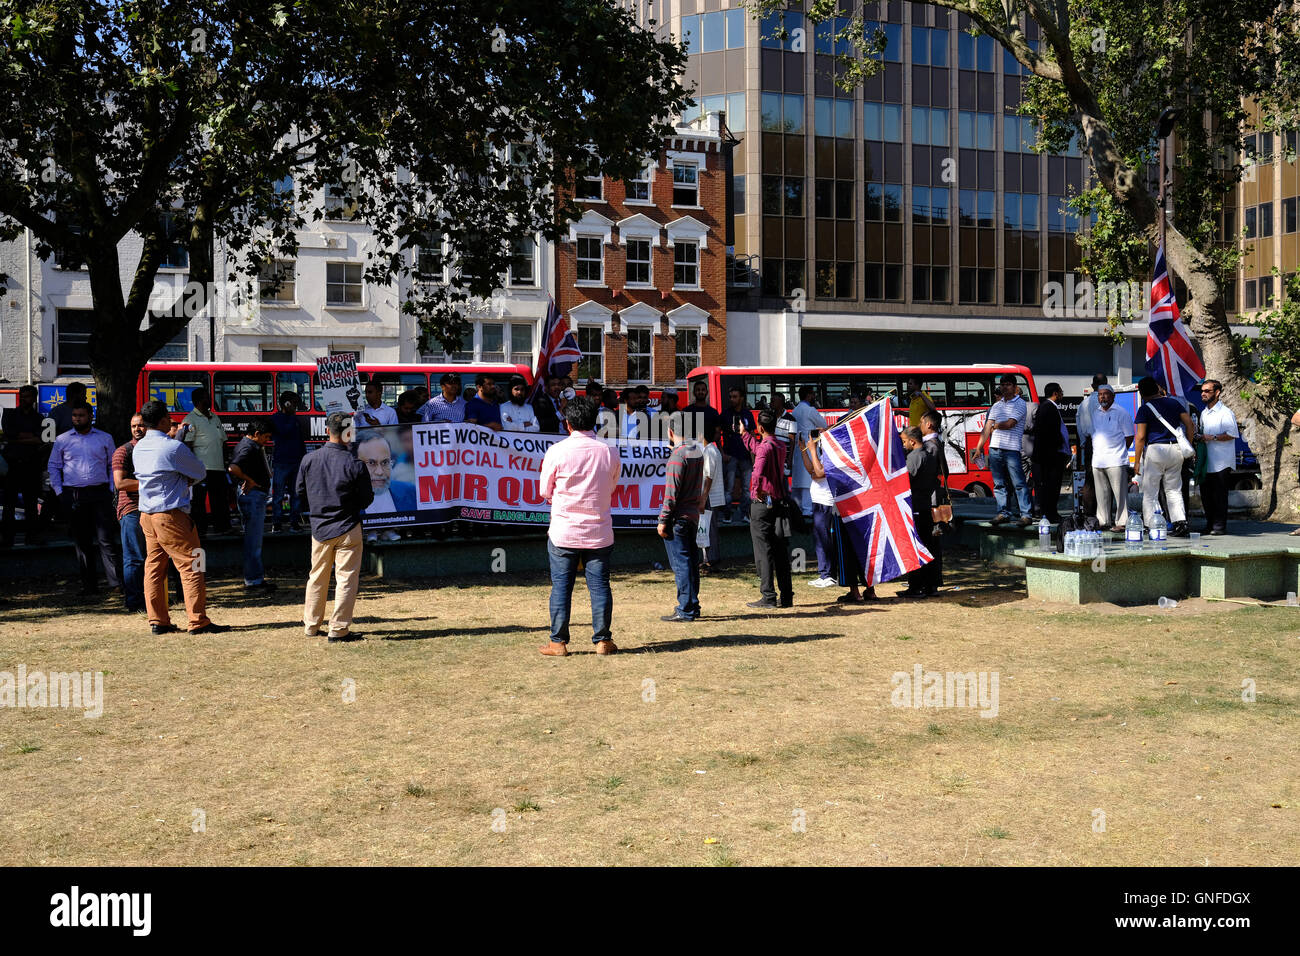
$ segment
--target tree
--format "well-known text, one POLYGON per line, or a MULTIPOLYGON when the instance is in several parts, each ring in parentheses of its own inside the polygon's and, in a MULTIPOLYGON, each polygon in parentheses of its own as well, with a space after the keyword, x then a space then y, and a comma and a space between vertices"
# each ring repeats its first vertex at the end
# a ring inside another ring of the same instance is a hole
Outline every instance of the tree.
MULTIPOLYGON (((1095 187, 1074 200, 1077 211, 1098 216, 1095 228, 1081 236, 1085 271, 1100 281, 1150 280, 1159 206, 1149 189, 1147 172, 1156 161, 1157 125, 1166 107, 1178 109, 1173 211, 1166 229, 1167 258, 1172 272, 1186 286, 1182 314, 1196 338, 1210 376, 1224 382, 1223 398, 1242 424, 1243 434, 1260 460, 1264 514, 1295 519, 1300 512, 1300 485, 1297 480, 1286 391, 1266 377, 1256 382, 1250 351, 1237 348, 1228 320, 1223 277, 1235 274, 1237 242, 1217 242, 1215 221, 1252 161, 1242 154, 1248 103, 1258 104, 1266 130, 1296 129, 1300 89, 1300 8, 1283 0, 922 0, 923 4, 967 15, 977 32, 989 35, 1028 72, 1020 113, 1038 119, 1038 151, 1061 151, 1077 134, 1091 166, 1095 187), (1029 41, 1029 24, 1036 24, 1038 40, 1029 41)), ((865 26, 860 9, 838 36, 855 47, 841 75, 848 85, 878 70, 879 36, 865 26)), ((840 14, 836 0, 814 0, 807 15, 816 24, 840 14)), ((753 0, 750 11, 759 18, 786 6, 778 0, 753 0)))
POLYGON ((217 279, 253 283, 265 262, 296 254, 297 234, 331 202, 340 204, 374 230, 365 278, 381 285, 414 274, 414 250, 444 237, 466 277, 446 286, 415 282, 406 309, 418 313, 425 339, 456 342, 466 324, 456 307, 470 296, 488 296, 507 266, 513 241, 539 233, 553 240, 576 211, 549 188, 576 170, 631 177, 658 150, 687 97, 677 79, 686 58, 680 47, 636 26, 629 14, 601 0, 488 0, 474 4, 416 0, 253 2, 247 0, 0 0, 0 240, 30 228, 42 259, 58 253, 86 264, 95 310, 89 357, 97 388, 98 421, 124 439, 142 365, 189 322, 183 306, 150 311, 156 276, 169 244, 181 243, 190 253, 190 302, 206 303, 217 279), (117 245, 131 232, 144 238, 141 259, 123 275, 117 245), (227 276, 214 276, 214 241, 222 236, 238 263, 227 276))

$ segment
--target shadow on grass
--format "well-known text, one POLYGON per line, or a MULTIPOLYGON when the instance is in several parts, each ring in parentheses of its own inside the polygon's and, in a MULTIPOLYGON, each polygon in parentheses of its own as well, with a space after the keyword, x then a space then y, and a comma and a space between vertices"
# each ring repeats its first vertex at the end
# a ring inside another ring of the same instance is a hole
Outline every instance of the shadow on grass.
POLYGON ((529 634, 535 633, 544 636, 549 632, 549 628, 545 626, 526 628, 515 626, 484 626, 482 627, 457 627, 416 629, 393 631, 368 631, 372 639, 390 641, 405 641, 457 637, 487 636, 524 633, 529 634))
POLYGON ((811 633, 791 636, 746 634, 704 636, 695 638, 687 637, 677 640, 658 642, 632 647, 620 648, 619 654, 660 653, 671 653, 692 650, 723 647, 791 644, 846 637, 842 633, 811 633))

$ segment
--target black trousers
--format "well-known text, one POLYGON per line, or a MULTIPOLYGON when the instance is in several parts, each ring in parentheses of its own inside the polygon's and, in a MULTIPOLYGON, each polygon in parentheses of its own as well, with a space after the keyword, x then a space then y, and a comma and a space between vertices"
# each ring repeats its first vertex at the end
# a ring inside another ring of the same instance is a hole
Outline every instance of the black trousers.
POLYGON ((1034 498, 1036 509, 1054 523, 1060 520, 1058 507, 1066 460, 1059 455, 1053 455, 1048 459, 1033 459, 1033 480, 1035 492, 1034 498))
POLYGON ((108 484, 80 488, 65 488, 63 498, 69 509, 69 530, 74 542, 83 590, 95 590, 98 586, 97 562, 101 564, 110 589, 119 589, 122 585, 122 563, 120 530, 116 517, 112 493, 108 484))
POLYGON ((1202 486, 1202 500, 1206 521, 1206 530, 1226 530, 1228 515, 1228 500, 1230 469, 1224 469, 1217 472, 1206 472, 1202 486))
POLYGON ((935 556, 935 560, 924 565, 918 569, 907 574, 909 589, 920 591, 936 591, 940 583, 941 567, 939 563, 939 538, 934 535, 934 525, 930 509, 926 508, 913 513, 918 536, 923 546, 935 556))
POLYGON ((208 470, 204 481, 193 486, 193 494, 191 510, 200 538, 206 535, 210 524, 219 532, 225 532, 231 530, 231 522, 229 500, 229 483, 226 472, 208 470))
POLYGON ((775 534, 776 509, 767 507, 762 501, 752 501, 750 515, 750 526, 756 566, 759 574, 761 595, 764 600, 778 601, 777 590, 779 588, 781 603, 790 603, 793 598, 793 591, 788 540, 775 534))
POLYGON ((24 533, 29 544, 40 538, 40 522, 38 502, 42 486, 42 471, 39 460, 21 461, 9 462, 9 471, 4 481, 3 514, 0 518, 0 534, 5 542, 11 544, 15 534, 15 510, 18 498, 21 493, 24 507, 24 533))

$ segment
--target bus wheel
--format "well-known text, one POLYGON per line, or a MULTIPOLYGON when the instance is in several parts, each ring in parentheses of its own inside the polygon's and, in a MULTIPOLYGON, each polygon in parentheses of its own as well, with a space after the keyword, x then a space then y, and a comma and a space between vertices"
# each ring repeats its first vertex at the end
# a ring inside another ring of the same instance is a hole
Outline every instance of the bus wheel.
POLYGON ((991 490, 980 483, 974 483, 965 489, 970 497, 975 498, 987 498, 991 496, 991 490))

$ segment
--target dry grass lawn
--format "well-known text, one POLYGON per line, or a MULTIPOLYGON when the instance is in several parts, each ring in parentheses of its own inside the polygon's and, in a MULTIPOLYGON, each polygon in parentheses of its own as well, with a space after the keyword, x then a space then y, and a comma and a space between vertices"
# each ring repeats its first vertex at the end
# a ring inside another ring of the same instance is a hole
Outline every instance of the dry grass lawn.
POLYGON ((0 710, 0 860, 25 865, 140 864, 945 864, 1295 864, 1300 858, 1300 779, 1297 775, 1300 610, 1185 601, 1173 611, 1046 605, 1026 600, 1022 573, 982 567, 970 558, 951 562, 942 599, 847 609, 799 577, 793 611, 753 615, 743 604, 757 596, 751 568, 704 579, 705 620, 693 626, 660 623, 674 601, 669 572, 627 568, 615 580, 615 633, 623 654, 597 658, 583 634, 589 617, 583 585, 575 591, 575 655, 543 659, 548 584, 539 576, 518 585, 461 581, 440 588, 366 580, 358 607, 362 644, 334 645, 301 636, 299 583, 285 580, 269 602, 250 600, 236 583, 215 584, 210 602, 213 619, 236 627, 227 635, 152 637, 142 618, 48 592, 11 595, 0 609, 0 670, 104 671, 106 709, 98 720, 64 710, 0 710), (990 720, 972 709, 900 709, 891 705, 891 676, 920 662, 926 670, 999 672, 999 713, 990 720), (1257 700, 1242 701, 1244 679, 1255 681, 1257 700), (204 811, 206 830, 194 833, 195 810, 204 811))

